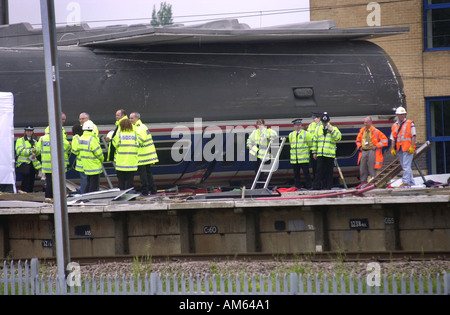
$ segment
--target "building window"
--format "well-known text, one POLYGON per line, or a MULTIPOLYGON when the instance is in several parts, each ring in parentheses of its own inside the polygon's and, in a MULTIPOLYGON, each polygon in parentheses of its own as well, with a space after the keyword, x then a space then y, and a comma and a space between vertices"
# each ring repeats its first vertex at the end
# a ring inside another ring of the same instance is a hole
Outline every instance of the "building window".
POLYGON ((445 50, 450 49, 450 0, 424 0, 424 18, 425 50, 445 50))
POLYGON ((443 174, 450 173, 450 97, 443 97, 441 98, 430 98, 426 100, 427 108, 427 138, 431 143, 431 147, 429 159, 429 172, 432 174, 443 174))

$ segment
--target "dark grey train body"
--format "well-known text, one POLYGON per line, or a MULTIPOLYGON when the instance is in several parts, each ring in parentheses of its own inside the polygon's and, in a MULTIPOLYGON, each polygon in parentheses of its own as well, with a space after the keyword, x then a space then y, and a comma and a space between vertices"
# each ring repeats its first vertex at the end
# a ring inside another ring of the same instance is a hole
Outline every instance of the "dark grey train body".
MULTIPOLYGON (((131 45, 113 44, 60 45, 58 49, 62 109, 68 116, 67 125, 75 123, 80 112, 87 111, 98 125, 113 124, 116 109, 123 108, 129 111, 139 111, 147 123, 191 122, 196 118, 201 118, 205 121, 229 121, 262 118, 268 119, 306 117, 313 111, 328 111, 332 117, 392 114, 392 108, 404 104, 403 86, 395 66, 385 52, 376 44, 362 40, 337 39, 329 38, 316 40, 248 40, 193 42, 174 44, 131 45)), ((13 92, 15 100, 15 128, 27 125, 46 126, 48 122, 43 52, 42 47, 0 48, 0 91, 13 92)))

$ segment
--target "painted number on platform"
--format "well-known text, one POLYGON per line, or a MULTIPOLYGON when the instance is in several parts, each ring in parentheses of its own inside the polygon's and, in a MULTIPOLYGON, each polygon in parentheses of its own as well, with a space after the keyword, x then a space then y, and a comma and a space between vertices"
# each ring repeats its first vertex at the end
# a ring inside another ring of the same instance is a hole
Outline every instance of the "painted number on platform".
POLYGON ((42 240, 42 247, 45 248, 52 248, 53 246, 53 241, 49 239, 47 240, 42 240))
POLYGON ((92 234, 90 225, 82 225, 80 226, 75 226, 75 235, 78 236, 83 236, 87 237, 92 236, 92 234))
POLYGON ((204 234, 217 234, 218 232, 218 230, 217 226, 204 226, 203 230, 204 234))
POLYGON ((349 221, 349 225, 350 229, 369 229, 369 223, 368 219, 350 219, 349 221))
POLYGON ((394 223, 394 218, 392 217, 385 217, 385 224, 388 225, 393 225, 394 223))

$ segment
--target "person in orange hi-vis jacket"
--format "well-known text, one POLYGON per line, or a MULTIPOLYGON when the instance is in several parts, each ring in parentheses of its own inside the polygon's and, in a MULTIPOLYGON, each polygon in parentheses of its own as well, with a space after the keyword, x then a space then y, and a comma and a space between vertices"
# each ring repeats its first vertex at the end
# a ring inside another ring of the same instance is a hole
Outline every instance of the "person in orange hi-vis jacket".
POLYGON ((396 109, 395 113, 398 119, 392 126, 391 130, 392 132, 390 137, 391 141, 391 155, 395 157, 398 155, 403 171, 401 187, 407 188, 415 185, 411 166, 413 160, 416 147, 416 130, 413 120, 406 120, 406 112, 405 108, 400 106, 396 109))
POLYGON ((361 128, 356 139, 357 150, 359 150, 358 163, 360 166, 360 179, 361 183, 358 188, 360 188, 364 185, 367 184, 369 176, 373 178, 376 174, 376 169, 380 169, 383 165, 383 148, 388 146, 388 140, 385 134, 373 126, 371 117, 367 116, 364 120, 364 127, 361 128))

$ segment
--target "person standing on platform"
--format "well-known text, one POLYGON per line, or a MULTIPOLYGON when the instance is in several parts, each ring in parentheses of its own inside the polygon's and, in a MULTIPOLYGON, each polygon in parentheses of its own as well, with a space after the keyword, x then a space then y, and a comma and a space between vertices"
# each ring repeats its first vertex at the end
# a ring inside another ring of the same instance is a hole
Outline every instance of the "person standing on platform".
MULTIPOLYGON (((53 198, 52 175, 52 164, 51 147, 50 132, 50 128, 51 127, 47 126, 44 132, 45 132, 44 136, 41 136, 36 147, 36 155, 40 155, 41 157, 42 172, 45 177, 45 202, 52 202, 53 198)), ((67 172, 69 164, 69 157, 71 150, 71 145, 67 138, 67 134, 63 126, 62 128, 63 148, 64 152, 65 164, 65 172, 67 172)), ((66 120, 66 115, 62 112, 62 126, 66 120)))
POLYGON ((380 169, 383 165, 383 154, 382 149, 388 146, 388 139, 383 133, 372 125, 372 118, 368 115, 364 120, 364 127, 361 128, 356 139, 357 150, 359 150, 358 163, 360 166, 360 185, 356 188, 360 188, 368 182, 370 176, 372 179, 376 174, 376 169, 380 169))
POLYGON ((395 113, 398 119, 391 127, 391 155, 394 157, 398 156, 403 171, 401 187, 409 188, 415 184, 411 167, 413 160, 416 147, 416 131, 414 123, 412 120, 407 120, 406 117, 407 112, 406 112, 405 108, 400 106, 396 109, 395 113))
POLYGON ((51 146, 49 126, 45 130, 45 134, 39 138, 39 140, 36 146, 36 155, 40 155, 41 157, 42 172, 45 177, 45 202, 52 202, 53 197, 52 182, 52 177, 51 146))
MULTIPOLYGON (((320 124, 321 126, 321 120, 320 120, 323 113, 324 112, 312 112, 312 116, 313 120, 308 126, 307 131, 312 135, 314 135, 316 129, 320 124)), ((311 151, 310 156, 310 163, 312 170, 313 178, 315 178, 316 171, 317 167, 317 163, 316 159, 313 158, 313 155, 311 151)))
POLYGON ((17 139, 15 146, 16 162, 16 173, 21 174, 22 178, 21 183, 21 191, 29 193, 33 192, 36 174, 39 169, 41 169, 41 163, 37 160, 35 152, 36 152, 36 148, 37 140, 34 135, 34 126, 29 125, 24 128, 24 136, 17 139))
POLYGON ((105 139, 109 144, 108 148, 107 161, 114 161, 115 159, 115 152, 116 148, 112 145, 112 140, 119 131, 120 133, 120 121, 124 119, 128 119, 127 112, 123 109, 118 109, 115 114, 116 120, 115 124, 116 126, 114 130, 109 132, 106 137, 105 139))
POLYGON ((82 161, 80 157, 79 143, 82 135, 83 135, 83 132, 82 125, 78 123, 74 125, 73 124, 72 131, 73 136, 72 139, 72 152, 75 156, 74 168, 80 175, 80 188, 75 192, 80 193, 84 193, 85 190, 87 185, 87 176, 84 172, 83 166, 82 165, 82 161))
MULTIPOLYGON (((83 113, 80 113, 79 118, 80 125, 83 126, 83 125, 86 121, 91 120, 89 114, 85 112, 81 112, 83 113)), ((92 122, 94 126, 93 135, 97 137, 99 137, 99 131, 97 126, 92 122)))
MULTIPOLYGON (((249 150, 250 155, 252 156, 251 159, 253 162, 256 175, 262 162, 266 164, 270 160, 263 161, 264 156, 268 148, 270 140, 273 140, 278 137, 278 135, 275 130, 266 127, 264 119, 258 119, 256 123, 257 127, 251 134, 247 140, 247 146, 249 150)), ((264 181, 266 177, 265 173, 261 171, 260 178, 256 181, 264 181)), ((265 185, 259 184, 255 188, 260 188, 265 185)))
POLYGON ((79 159, 83 168, 83 170, 87 177, 87 183, 83 193, 98 191, 99 187, 100 175, 103 171, 103 167, 104 155, 98 139, 94 134, 95 125, 92 121, 88 120, 82 125, 83 133, 77 142, 73 143, 73 149, 75 152, 79 152, 79 159))
POLYGON ((70 163, 69 162, 69 158, 71 151, 71 145, 69 141, 67 139, 67 135, 64 125, 66 121, 66 114, 62 112, 61 114, 62 128, 63 139, 64 147, 65 165, 65 169, 67 172, 70 163))
POLYGON ((307 131, 301 128, 302 119, 296 119, 292 121, 295 130, 290 133, 288 138, 290 145, 290 162, 292 166, 294 174, 294 184, 296 188, 301 188, 300 183, 300 170, 302 170, 305 178, 305 189, 312 189, 312 184, 309 169, 310 152, 312 145, 313 136, 307 131))
POLYGON ((333 175, 334 161, 336 157, 336 143, 341 140, 341 133, 339 129, 329 123, 330 117, 327 112, 324 112, 321 118, 322 124, 316 128, 313 138, 313 149, 312 147, 313 156, 317 161, 317 176, 315 176, 313 183, 313 189, 317 190, 324 189, 330 190, 333 185, 333 175))
POLYGON ((139 140, 131 122, 128 118, 120 119, 119 128, 119 132, 114 137, 111 142, 115 149, 115 164, 118 180, 119 190, 125 190, 134 187, 134 175, 138 168, 138 148, 143 144, 139 140))
POLYGON ((133 125, 139 141, 143 143, 138 149, 138 173, 140 177, 141 187, 141 194, 146 197, 149 193, 153 195, 157 193, 156 184, 155 186, 154 180, 151 169, 151 166, 159 161, 158 158, 152 136, 147 126, 143 123, 142 123, 140 114, 138 112, 134 112, 130 114, 130 120, 133 125))

